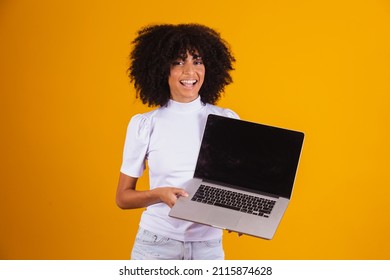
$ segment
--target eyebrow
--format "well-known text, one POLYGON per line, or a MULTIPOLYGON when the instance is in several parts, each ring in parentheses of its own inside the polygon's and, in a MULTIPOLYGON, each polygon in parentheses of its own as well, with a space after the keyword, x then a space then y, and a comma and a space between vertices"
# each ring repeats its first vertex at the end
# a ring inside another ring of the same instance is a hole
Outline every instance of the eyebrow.
POLYGON ((197 54, 194 54, 192 55, 193 59, 202 59, 201 55, 197 54))
MULTIPOLYGON (((198 59, 202 59, 202 56, 199 54, 194 53, 190 53, 190 56, 192 56, 194 60, 198 59)), ((184 60, 188 57, 187 53, 182 53, 181 55, 180 53, 176 59, 180 59, 184 60)))

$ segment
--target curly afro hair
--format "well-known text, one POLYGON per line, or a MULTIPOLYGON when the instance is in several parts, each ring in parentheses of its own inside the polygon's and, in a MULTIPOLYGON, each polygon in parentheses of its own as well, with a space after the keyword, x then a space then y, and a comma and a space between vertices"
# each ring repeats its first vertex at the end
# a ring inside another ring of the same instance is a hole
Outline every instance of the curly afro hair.
POLYGON ((142 28, 132 43, 134 47, 130 55, 131 64, 128 70, 130 81, 133 82, 137 95, 143 103, 149 106, 162 106, 166 105, 170 98, 170 91, 168 83, 171 65, 180 55, 197 51, 202 58, 206 71, 204 82, 200 90, 199 94, 203 103, 215 104, 220 97, 226 85, 232 83, 232 78, 229 72, 234 69, 233 64, 235 60, 227 44, 216 31, 208 27, 198 24, 181 24, 177 25, 167 24, 161 25, 153 25, 142 28))

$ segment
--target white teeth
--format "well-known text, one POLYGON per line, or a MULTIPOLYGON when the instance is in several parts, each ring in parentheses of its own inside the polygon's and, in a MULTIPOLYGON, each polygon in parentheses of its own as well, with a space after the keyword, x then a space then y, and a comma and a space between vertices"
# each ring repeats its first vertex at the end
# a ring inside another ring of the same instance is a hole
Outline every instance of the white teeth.
POLYGON ((181 83, 186 84, 192 84, 196 83, 196 80, 181 80, 181 83))

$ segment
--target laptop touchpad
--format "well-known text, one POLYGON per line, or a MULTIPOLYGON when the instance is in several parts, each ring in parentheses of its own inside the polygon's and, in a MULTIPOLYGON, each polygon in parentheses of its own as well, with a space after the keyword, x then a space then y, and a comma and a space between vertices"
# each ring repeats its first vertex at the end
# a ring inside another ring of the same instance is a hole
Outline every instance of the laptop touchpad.
POLYGON ((239 220, 241 216, 232 214, 231 212, 218 210, 214 210, 209 213, 208 220, 211 225, 228 229, 237 225, 239 220))

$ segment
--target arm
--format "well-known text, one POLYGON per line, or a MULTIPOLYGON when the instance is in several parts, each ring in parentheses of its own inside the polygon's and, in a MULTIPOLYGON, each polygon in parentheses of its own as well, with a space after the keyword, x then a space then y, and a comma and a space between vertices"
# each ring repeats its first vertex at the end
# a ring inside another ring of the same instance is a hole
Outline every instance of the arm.
POLYGON ((178 196, 185 196, 189 195, 182 189, 173 187, 161 187, 146 191, 137 191, 136 188, 137 180, 139 179, 120 173, 116 196, 116 202, 118 206, 122 209, 128 209, 143 208, 156 203, 162 202, 166 204, 170 207, 174 205, 176 201, 178 196))

